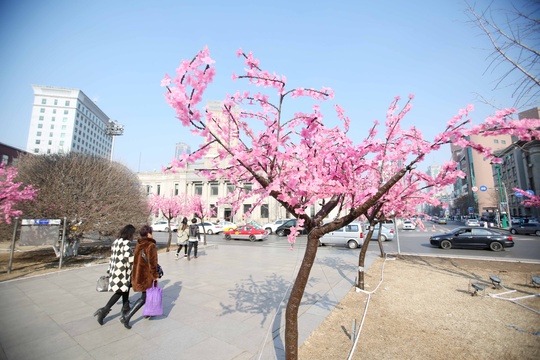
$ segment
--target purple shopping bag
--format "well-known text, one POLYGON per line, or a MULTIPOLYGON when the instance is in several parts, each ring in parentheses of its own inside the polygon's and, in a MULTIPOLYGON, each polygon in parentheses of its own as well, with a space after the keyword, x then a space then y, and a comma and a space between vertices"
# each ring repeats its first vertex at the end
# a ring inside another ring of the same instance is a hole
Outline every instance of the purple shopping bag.
POLYGON ((146 300, 143 311, 143 316, 159 316, 163 314, 162 299, 162 288, 157 286, 157 281, 154 281, 152 287, 147 289, 146 294, 146 300))

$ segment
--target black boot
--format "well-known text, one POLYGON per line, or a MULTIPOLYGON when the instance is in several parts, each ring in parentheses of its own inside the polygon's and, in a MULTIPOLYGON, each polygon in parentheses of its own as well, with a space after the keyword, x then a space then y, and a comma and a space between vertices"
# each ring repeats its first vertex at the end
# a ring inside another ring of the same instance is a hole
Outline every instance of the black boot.
POLYGON ((97 316, 97 320, 100 325, 103 325, 103 321, 106 316, 110 311, 110 309, 109 309, 105 307, 98 309, 94 314, 94 316, 97 316))
POLYGON ((120 322, 123 323, 125 328, 127 329, 131 329, 131 327, 129 324, 129 322, 131 318, 144 304, 144 300, 139 298, 135 303, 134 305, 128 313, 120 318, 120 322))
POLYGON ((127 303, 123 304, 123 306, 121 312, 121 317, 125 317, 127 315, 131 308, 130 309, 130 305, 129 300, 127 303))

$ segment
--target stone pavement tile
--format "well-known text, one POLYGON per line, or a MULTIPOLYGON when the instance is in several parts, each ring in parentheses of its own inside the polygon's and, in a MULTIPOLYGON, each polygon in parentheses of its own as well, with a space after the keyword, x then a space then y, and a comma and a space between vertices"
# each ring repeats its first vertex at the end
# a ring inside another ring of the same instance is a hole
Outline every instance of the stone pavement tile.
POLYGON ((10 312, 13 307, 25 306, 30 305, 34 305, 34 302, 30 300, 22 290, 17 287, 15 282, 11 283, 5 282, 0 285, 0 313, 5 314, 10 312))
POLYGON ((119 322, 113 322, 108 326, 99 326, 96 320, 96 326, 95 330, 89 331, 73 337, 77 343, 81 345, 84 349, 90 353, 94 350, 102 347, 111 345, 113 346, 123 339, 133 337, 140 341, 145 341, 137 333, 128 330, 119 322))
POLYGON ((77 345, 72 347, 64 349, 52 354, 43 356, 38 359, 40 360, 96 360, 80 346, 77 345))
MULTIPOLYGON (((170 349, 149 342, 141 336, 130 330, 123 328, 124 332, 131 332, 130 336, 111 342, 104 344, 89 351, 94 359, 112 359, 117 360, 148 359, 175 359, 174 355, 170 351, 170 349)), ((118 329, 117 331, 122 331, 122 329, 118 329)))
POLYGON ((50 335, 46 335, 49 333, 45 331, 45 335, 31 341, 26 341, 17 345, 7 348, 6 351, 8 358, 12 359, 37 360, 47 356, 57 355, 57 353, 77 345, 75 341, 71 337, 64 333, 57 333, 50 335))
POLYGON ((181 354, 181 358, 190 359, 201 359, 224 360, 234 359, 245 351, 233 345, 212 337, 209 337, 188 348, 184 349, 181 354))
MULTIPOLYGON (((43 313, 35 313, 25 318, 21 317, 20 323, 11 323, 9 330, 2 333, 2 337, 0 340, 4 350, 9 356, 9 350, 13 347, 46 337, 63 333, 63 331, 50 317, 43 313), (24 323, 22 319, 25 319, 24 323)), ((20 310, 16 310, 20 313, 20 310)))

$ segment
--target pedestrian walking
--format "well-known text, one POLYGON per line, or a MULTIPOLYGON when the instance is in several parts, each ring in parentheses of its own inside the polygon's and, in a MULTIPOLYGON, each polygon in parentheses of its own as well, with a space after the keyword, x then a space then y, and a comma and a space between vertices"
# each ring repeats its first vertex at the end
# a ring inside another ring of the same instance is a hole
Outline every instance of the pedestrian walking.
POLYGON ((180 253, 183 247, 184 249, 184 257, 187 257, 188 244, 187 242, 189 235, 189 231, 188 220, 185 216, 182 221, 181 226, 177 231, 177 242, 178 248, 175 255, 177 261, 179 259, 180 253))
POLYGON ((129 312, 130 308, 129 297, 129 293, 131 286, 131 279, 133 260, 133 254, 130 242, 133 240, 136 229, 133 225, 129 224, 124 227, 119 233, 117 239, 112 242, 111 249, 111 256, 107 272, 109 276, 109 290, 114 292, 106 305, 95 312, 93 316, 97 316, 97 320, 100 325, 103 325, 103 320, 111 310, 112 306, 121 298, 123 303, 121 314, 123 316, 129 312))
POLYGON ((190 258, 192 248, 194 248, 194 258, 197 258, 198 244, 198 243, 200 239, 199 226, 196 225, 198 219, 194 218, 193 217, 192 222, 192 223, 189 227, 188 249, 187 258, 189 260, 191 260, 191 256, 190 258))
POLYGON ((141 292, 141 296, 134 304, 130 311, 119 319, 126 329, 132 329, 129 323, 132 317, 146 302, 146 292, 148 288, 152 287, 153 281, 157 281, 159 277, 158 272, 158 258, 156 245, 156 241, 153 239, 151 226, 145 225, 139 231, 140 237, 137 242, 134 253, 132 280, 132 287, 135 292, 141 292))

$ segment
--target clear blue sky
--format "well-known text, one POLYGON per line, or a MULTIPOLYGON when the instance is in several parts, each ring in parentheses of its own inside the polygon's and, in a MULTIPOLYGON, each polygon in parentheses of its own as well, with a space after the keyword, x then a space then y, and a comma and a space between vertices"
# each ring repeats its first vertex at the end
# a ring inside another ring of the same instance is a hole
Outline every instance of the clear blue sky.
MULTIPOLYGON (((465 2, 459 0, 437 1, 316 1, 188 1, 174 0, 140 1, 6 0, 0 2, 0 142, 23 149, 26 145, 33 98, 32 84, 77 88, 94 100, 105 113, 125 126, 125 134, 115 140, 114 159, 125 164, 134 171, 158 171, 173 158, 176 142, 185 142, 196 148, 198 142, 175 118, 173 110, 165 103, 160 82, 165 72, 172 75, 182 59, 191 57, 207 44, 218 67, 216 81, 210 87, 205 100, 219 99, 245 85, 231 80, 231 72, 240 73, 244 65, 235 53, 238 48, 254 52, 265 69, 287 76, 290 86, 315 87, 328 86, 335 90, 335 102, 341 105, 352 119, 351 137, 362 139, 375 118, 383 122, 388 105, 396 95, 406 98, 410 92, 415 94, 413 109, 405 124, 418 126, 427 137, 442 129, 450 118, 469 103, 475 103, 474 121, 479 122, 494 111, 493 107, 480 103, 477 93, 499 106, 512 106, 511 89, 493 90, 499 73, 487 72, 489 43, 479 30, 467 22, 465 2)), ((450 155, 447 149, 428 159, 428 164, 445 162, 450 155)), ((484 8, 492 1, 477 0, 477 8, 484 8)), ((326 113, 326 121, 334 121, 334 114, 326 113)))

